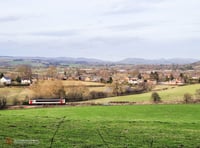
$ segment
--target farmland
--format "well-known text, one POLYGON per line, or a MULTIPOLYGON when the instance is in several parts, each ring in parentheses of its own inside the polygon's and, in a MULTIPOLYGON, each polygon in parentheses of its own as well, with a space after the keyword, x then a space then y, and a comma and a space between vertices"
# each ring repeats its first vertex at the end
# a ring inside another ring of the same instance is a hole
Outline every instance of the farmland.
POLYGON ((12 104, 13 100, 16 98, 20 100, 26 99, 25 98, 25 97, 31 94, 31 90, 29 88, 25 87, 3 87, 5 88, 0 88, 0 94, 1 94, 7 97, 7 101, 8 105, 11 104, 12 104))
MULTIPOLYGON (((176 103, 177 101, 181 101, 183 100, 183 96, 185 93, 189 93, 193 95, 194 95, 196 90, 200 88, 200 84, 195 84, 193 85, 181 86, 177 87, 169 86, 157 86, 155 89, 159 94, 161 98, 164 103, 176 103)), ((140 103, 140 104, 144 103, 146 104, 151 103, 150 100, 152 91, 147 93, 139 94, 134 95, 122 96, 106 98, 102 99, 99 99, 87 101, 84 102, 95 103, 108 103, 114 101, 124 101, 140 103)), ((12 104, 13 99, 16 98, 23 100, 26 96, 30 96, 31 95, 31 91, 29 87, 3 87, 5 88, 0 88, 0 93, 5 95, 8 99, 8 104, 12 104)), ((106 89, 106 85, 101 84, 101 83, 74 81, 63 81, 63 84, 66 88, 73 85, 76 86, 80 86, 80 85, 88 87, 90 91, 103 91, 106 89)))
POLYGON ((200 137, 200 105, 136 105, 134 106, 101 106, 79 107, 66 107, 35 109, 13 110, 5 110, 0 112, 1 121, 0 124, 0 147, 77 147, 193 147, 199 147, 200 145, 199 141, 200 137))
MULTIPOLYGON (((176 103, 176 101, 182 101, 185 93, 192 93, 190 94, 194 95, 196 90, 200 88, 200 84, 196 84, 194 85, 183 86, 177 87, 167 87, 167 89, 158 91, 159 94, 163 102, 168 103, 176 103)), ((141 103, 150 103, 150 100, 152 92, 147 92, 149 93, 138 94, 134 95, 122 96, 107 98, 103 99, 99 99, 91 101, 87 101, 87 102, 100 103, 108 103, 113 101, 117 102, 118 101, 125 101, 141 103)))

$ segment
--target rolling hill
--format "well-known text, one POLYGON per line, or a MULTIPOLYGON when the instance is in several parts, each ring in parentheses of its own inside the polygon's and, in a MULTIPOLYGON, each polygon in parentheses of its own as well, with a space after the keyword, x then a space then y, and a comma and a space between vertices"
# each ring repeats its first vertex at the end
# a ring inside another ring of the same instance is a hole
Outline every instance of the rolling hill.
POLYGON ((198 65, 197 59, 183 58, 163 59, 151 59, 133 58, 129 58, 119 61, 114 62, 112 61, 106 61, 98 59, 92 58, 81 58, 61 57, 57 57, 53 58, 47 57, 20 57, 4 56, 0 56, 0 65, 3 66, 13 66, 21 64, 26 64, 34 66, 39 66, 58 65, 68 65, 72 64, 87 65, 101 65, 118 64, 143 65, 141 64, 148 65, 158 65, 162 64, 165 65, 178 64, 180 65, 185 64, 189 64, 197 62, 198 65))

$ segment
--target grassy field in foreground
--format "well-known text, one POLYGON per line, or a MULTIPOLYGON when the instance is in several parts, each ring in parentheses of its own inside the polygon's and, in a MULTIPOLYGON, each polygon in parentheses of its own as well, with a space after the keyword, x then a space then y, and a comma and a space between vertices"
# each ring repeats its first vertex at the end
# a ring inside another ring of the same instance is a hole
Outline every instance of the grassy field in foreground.
POLYGON ((67 107, 49 108, 37 109, 15 110, 5 110, 0 112, 0 147, 44 147, 53 147, 57 148, 70 147, 115 147, 145 147, 143 148, 152 147, 185 147, 190 148, 200 147, 200 105, 137 105, 133 106, 101 106, 79 107, 67 107))
MULTIPOLYGON (((170 87, 166 90, 160 91, 156 91, 159 93, 159 97, 160 95, 162 101, 165 102, 182 101, 185 93, 189 93, 193 95, 194 97, 196 89, 200 89, 200 84, 196 84, 192 85, 183 86, 175 87, 170 87)), ((125 101, 134 102, 138 102, 140 103, 145 102, 147 103, 151 101, 151 96, 152 92, 147 92, 149 93, 138 94, 134 95, 122 96, 108 98, 102 99, 100 99, 88 101, 87 102, 103 103, 107 103, 113 101, 117 102, 118 101, 125 101)))

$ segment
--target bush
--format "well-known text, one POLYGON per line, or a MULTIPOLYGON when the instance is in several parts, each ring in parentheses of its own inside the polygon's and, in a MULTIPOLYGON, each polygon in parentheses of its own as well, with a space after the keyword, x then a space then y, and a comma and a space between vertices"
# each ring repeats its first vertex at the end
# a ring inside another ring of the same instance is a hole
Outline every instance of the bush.
POLYGON ((192 100, 192 95, 189 93, 185 93, 183 98, 185 103, 190 103, 194 100, 192 100))
POLYGON ((65 91, 64 87, 62 83, 62 81, 56 80, 52 80, 44 81, 40 80, 42 81, 37 81, 36 83, 31 86, 31 90, 33 91, 33 95, 32 98, 65 98, 65 91))
POLYGON ((29 105, 29 100, 23 100, 22 103, 22 105, 29 105))
POLYGON ((0 96, 0 109, 4 109, 6 107, 7 101, 6 97, 2 96, 0 96))
POLYGON ((161 101, 161 99, 158 93, 157 92, 153 92, 151 96, 151 100, 152 99, 154 103, 157 103, 161 101))
POLYGON ((105 98, 107 97, 107 93, 103 92, 91 91, 93 92, 90 92, 91 99, 105 98))
POLYGON ((75 86, 71 86, 67 88, 66 93, 67 91, 66 96, 66 101, 70 102, 79 101, 88 100, 90 97, 89 89, 85 86, 81 85, 77 86, 73 85, 75 86))
POLYGON ((22 102, 22 105, 29 105, 29 96, 25 96, 25 98, 22 102))
POLYGON ((200 99, 200 89, 197 89, 195 94, 196 98, 196 99, 200 99))
POLYGON ((12 104, 15 105, 19 105, 20 103, 20 101, 16 98, 14 98, 12 104))

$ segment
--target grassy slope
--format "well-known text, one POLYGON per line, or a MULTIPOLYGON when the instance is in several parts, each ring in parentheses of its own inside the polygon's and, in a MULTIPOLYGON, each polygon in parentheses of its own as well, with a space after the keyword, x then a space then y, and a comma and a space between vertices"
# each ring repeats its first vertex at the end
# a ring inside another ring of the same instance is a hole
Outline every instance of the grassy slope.
POLYGON ((30 94, 31 92, 29 88, 27 87, 3 87, 5 88, 0 88, 0 95, 3 95, 7 97, 8 99, 8 104, 12 104, 14 98, 18 98, 20 100, 24 100, 26 96, 30 94))
MULTIPOLYGON (((194 94, 196 90, 196 89, 200 89, 200 84, 194 84, 196 85, 192 85, 177 87, 175 88, 169 87, 169 90, 159 91, 158 92, 164 102, 171 101, 178 101, 183 99, 183 95, 186 93, 189 93, 194 94)), ((114 97, 110 98, 100 99, 89 101, 86 102, 104 103, 107 103, 111 101, 124 101, 137 102, 141 103, 144 102, 148 103, 150 101, 151 95, 151 91, 150 93, 146 93, 137 95, 133 95, 114 97)), ((14 98, 19 98, 17 99, 22 100, 27 96, 25 95, 30 95, 31 93, 30 89, 27 87, 8 87, 4 88, 0 88, 0 94, 3 94, 8 97, 8 103, 11 104, 11 103, 14 98)), ((76 85, 80 85, 80 83, 83 85, 90 86, 88 85, 99 86, 103 84, 99 83, 89 82, 71 81, 63 81, 63 83, 65 86, 74 84, 76 85)), ((89 90, 92 91, 104 91, 105 89, 105 87, 89 87, 89 90)))
MULTIPOLYGON (((185 93, 191 93, 193 96, 195 93, 196 89, 200 89, 200 84, 196 84, 194 85, 182 86, 174 88, 169 88, 168 90, 158 91, 159 94, 162 100, 167 102, 168 101, 178 101, 183 100, 183 97, 185 93)), ((87 102, 103 103, 107 103, 111 101, 122 101, 139 102, 149 102, 151 98, 151 92, 147 93, 134 95, 123 96, 107 98, 103 99, 99 99, 90 101, 87 102)))
MULTIPOLYGON (((15 140, 19 139, 24 139, 28 140, 32 139, 39 140, 39 145, 32 145, 32 147, 50 147, 51 139, 57 128, 59 128, 54 138, 53 147, 152 147, 179 147, 182 145, 185 147, 196 147, 200 146, 199 140, 200 138, 200 105, 139 105, 135 106, 111 106, 79 107, 68 107, 41 109, 13 110, 0 111, 0 146, 9 147, 9 145, 5 144, 5 136, 15 140)), ((21 147, 21 145, 14 144, 14 147, 21 147)))
POLYGON ((79 85, 87 86, 89 89, 89 91, 104 91, 106 89, 106 85, 102 83, 92 82, 77 81, 76 81, 70 80, 72 81, 62 81, 64 86, 66 87, 69 86, 74 86, 72 85, 77 86, 81 86, 79 85))
POLYGON ((82 81, 78 81, 70 80, 72 81, 68 80, 70 81, 62 81, 64 86, 68 86, 75 85, 76 87, 76 85, 80 86, 78 85, 88 86, 92 85, 93 86, 104 86, 105 84, 94 82, 88 82, 82 81))

